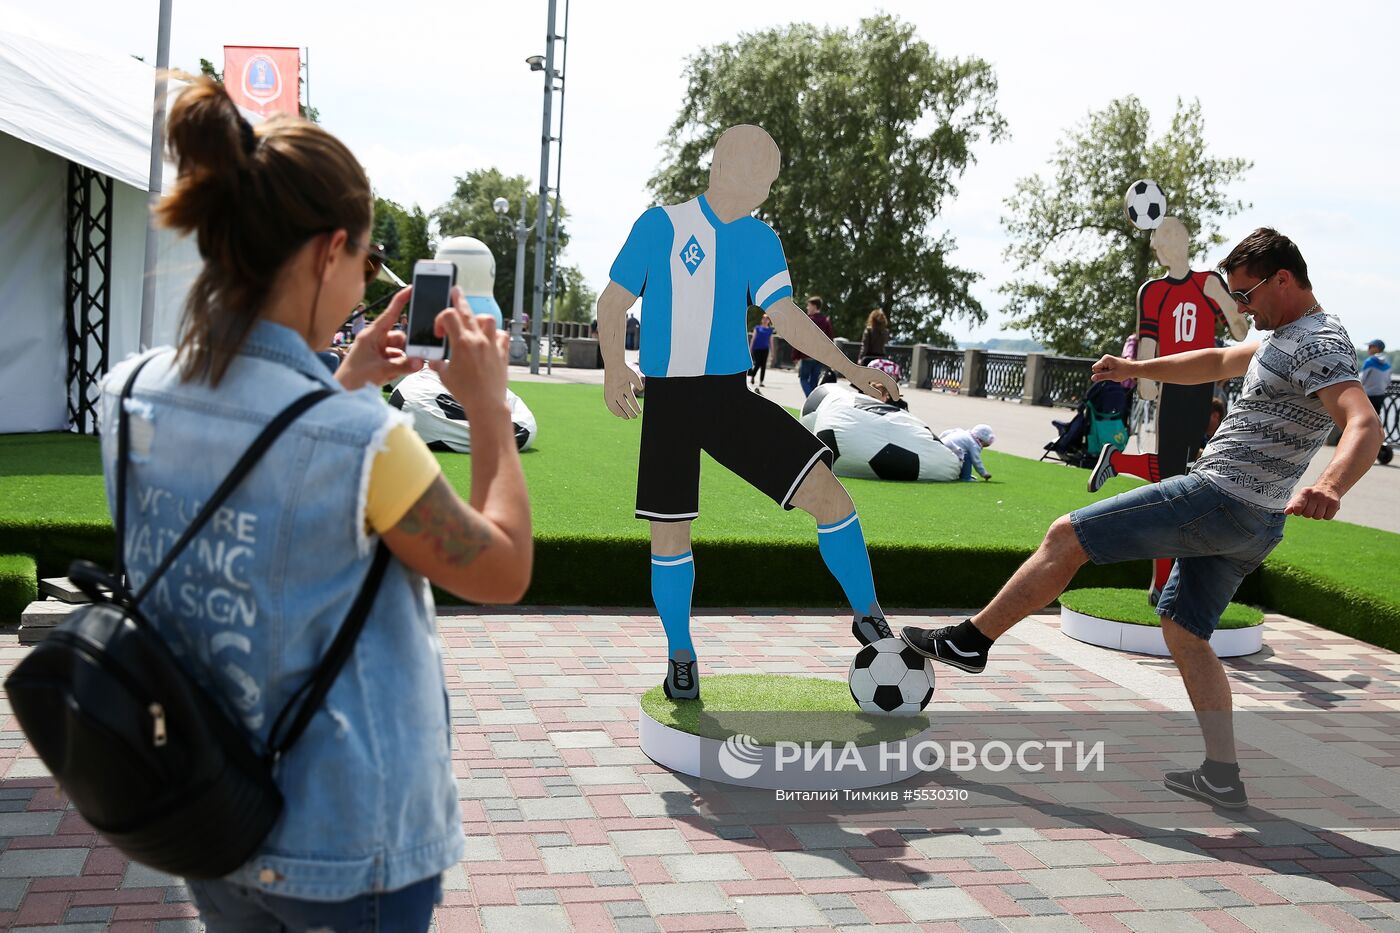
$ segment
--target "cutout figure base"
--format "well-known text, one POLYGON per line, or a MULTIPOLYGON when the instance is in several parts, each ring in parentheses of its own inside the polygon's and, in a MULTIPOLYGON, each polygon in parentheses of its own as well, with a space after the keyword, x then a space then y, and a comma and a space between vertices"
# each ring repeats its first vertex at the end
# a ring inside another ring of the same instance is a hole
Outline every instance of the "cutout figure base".
POLYGON ((730 674, 701 676, 701 701, 669 701, 655 688, 640 701, 638 729, 641 750, 655 762, 677 773, 743 787, 766 789, 830 791, 884 786, 904 780, 921 772, 913 747, 933 737, 926 713, 906 718, 876 717, 858 711, 844 681, 783 675, 730 674), (790 743, 801 743, 798 760, 788 760, 796 751, 790 743), (791 739, 774 737, 791 725, 791 739), (742 708, 761 705, 764 699, 772 701, 762 710, 742 708), (832 745, 829 754, 820 754, 824 741, 832 745), (706 707, 707 693, 715 699, 706 707))
MULTIPOLYGON (((1062 600, 1061 611, 1061 631, 1066 635, 1084 643, 1127 652, 1164 657, 1170 655, 1160 625, 1142 621, 1142 617, 1151 613, 1142 592, 1134 589, 1093 591, 1119 597, 1125 605, 1125 611, 1116 611, 1102 606, 1102 600, 1096 601, 1093 612, 1087 605, 1073 608, 1062 600), (1136 609, 1140 601, 1143 608, 1136 609)), ((1218 657, 1238 657, 1256 653, 1263 648, 1263 634, 1262 613, 1232 602, 1229 612, 1256 615, 1260 621, 1239 627, 1219 628, 1211 635, 1210 644, 1218 657)))

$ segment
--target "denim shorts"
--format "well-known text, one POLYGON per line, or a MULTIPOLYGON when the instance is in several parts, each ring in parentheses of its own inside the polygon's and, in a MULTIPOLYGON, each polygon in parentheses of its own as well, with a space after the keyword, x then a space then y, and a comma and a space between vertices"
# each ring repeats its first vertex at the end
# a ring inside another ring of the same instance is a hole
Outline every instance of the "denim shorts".
POLYGON ((346 901, 319 902, 274 896, 222 880, 186 882, 193 900, 209 933, 279 933, 330 930, 336 933, 410 933, 429 930, 434 907, 440 902, 442 893, 441 876, 434 876, 392 892, 364 894, 346 901))
POLYGON ((1209 639, 1243 579, 1258 567, 1283 537, 1285 514, 1256 507, 1226 494, 1201 476, 1186 474, 1144 486, 1072 512, 1069 517, 1084 550, 1096 565, 1166 557, 1177 561, 1156 605, 1158 614, 1171 619, 1198 637, 1209 639))

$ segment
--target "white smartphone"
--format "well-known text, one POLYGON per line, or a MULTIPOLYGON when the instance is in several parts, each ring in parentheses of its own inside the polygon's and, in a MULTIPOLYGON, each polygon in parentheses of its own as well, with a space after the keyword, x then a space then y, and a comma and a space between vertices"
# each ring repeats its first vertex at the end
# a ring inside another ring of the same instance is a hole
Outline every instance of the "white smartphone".
POLYGON ((445 338, 438 338, 434 332, 435 318, 450 305, 451 292, 456 276, 456 265, 450 262, 421 260, 414 264, 411 301, 408 315, 407 352, 410 356, 439 361, 445 357, 445 338))

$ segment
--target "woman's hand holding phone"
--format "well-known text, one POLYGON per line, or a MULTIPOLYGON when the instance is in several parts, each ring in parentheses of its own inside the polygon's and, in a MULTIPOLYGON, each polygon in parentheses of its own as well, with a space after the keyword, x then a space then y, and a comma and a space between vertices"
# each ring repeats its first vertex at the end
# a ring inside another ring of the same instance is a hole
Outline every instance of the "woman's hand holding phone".
POLYGON ((435 320, 435 335, 448 339, 449 359, 429 361, 429 366, 439 374, 445 386, 463 407, 475 431, 478 417, 490 417, 495 411, 509 417, 505 402, 509 349, 509 333, 498 332, 494 318, 473 315, 460 289, 454 286, 451 293, 452 306, 442 311, 435 320))
POLYGON ((353 391, 368 385, 383 385, 419 370, 424 360, 406 354, 406 334, 394 329, 411 297, 411 286, 399 291, 391 300, 387 308, 372 322, 362 329, 355 338, 334 377, 348 390, 353 391))

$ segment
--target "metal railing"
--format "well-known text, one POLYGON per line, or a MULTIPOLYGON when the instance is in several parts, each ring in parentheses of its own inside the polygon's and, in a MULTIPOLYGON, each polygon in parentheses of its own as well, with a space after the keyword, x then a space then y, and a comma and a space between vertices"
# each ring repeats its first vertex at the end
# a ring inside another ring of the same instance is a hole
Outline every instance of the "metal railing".
POLYGON ((990 398, 1009 399, 1020 399, 1024 395, 1026 371, 1026 354, 999 353, 987 352, 985 356, 985 367, 983 383, 983 394, 990 398))
POLYGON ((1094 360, 1085 358, 1046 356, 1043 361, 1040 391, 1035 395, 1035 404, 1051 406, 1077 406, 1087 393, 1091 385, 1090 372, 1094 360))
POLYGON ((1387 444, 1400 445, 1400 381, 1392 380, 1382 403, 1380 414, 1387 444))
POLYGON ((965 354, 961 350, 941 348, 928 348, 924 351, 927 362, 927 372, 919 386, 926 389, 956 393, 960 392, 963 383, 965 354))

